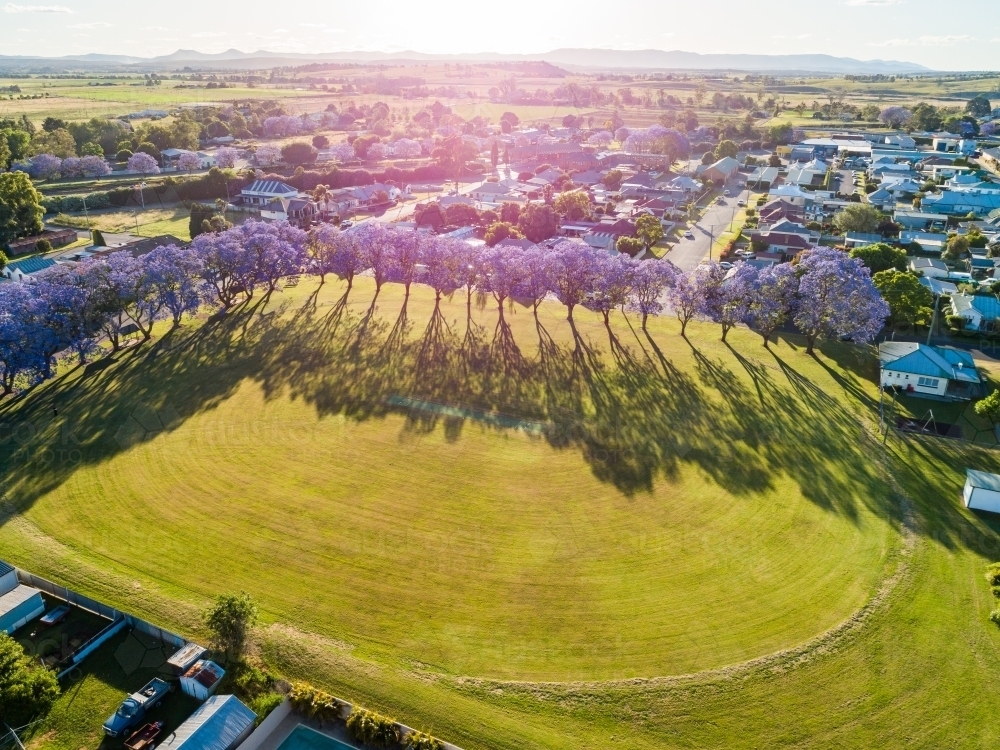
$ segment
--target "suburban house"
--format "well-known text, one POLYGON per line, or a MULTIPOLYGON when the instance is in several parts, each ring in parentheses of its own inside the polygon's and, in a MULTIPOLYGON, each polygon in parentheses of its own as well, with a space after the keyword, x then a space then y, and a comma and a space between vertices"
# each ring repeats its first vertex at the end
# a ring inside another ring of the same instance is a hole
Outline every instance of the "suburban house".
POLYGON ((879 345, 880 371, 880 382, 882 386, 899 388, 911 395, 950 400, 969 400, 979 395, 981 380, 970 352, 949 347, 935 347, 913 342, 893 342, 887 341, 879 345))
POLYGON ((812 202, 815 196, 809 194, 802 190, 799 186, 787 184, 783 184, 771 189, 769 193, 772 198, 779 198, 786 202, 790 203, 797 206, 804 206, 808 202, 812 202))
POLYGON ((906 229, 920 229, 922 230, 934 225, 939 224, 943 227, 947 222, 948 216, 944 214, 905 209, 898 209, 893 212, 893 221, 906 229))
POLYGON ((290 198, 298 195, 298 189, 276 180, 257 180, 241 190, 241 200, 244 205, 257 207, 269 205, 274 199, 290 198))
POLYGON ((923 276, 918 279, 919 283, 928 288, 935 297, 945 295, 947 296, 958 293, 956 285, 950 282, 936 278, 923 276))
POLYGON ((844 237, 844 245, 849 248, 866 246, 883 242, 883 236, 877 233, 853 232, 847 232, 844 237))
POLYGON ((478 187, 473 189, 469 194, 472 199, 478 202, 493 204, 502 203, 511 194, 512 190, 507 186, 497 183, 485 182, 478 187))
POLYGON ((776 199, 770 201, 760 208, 758 213, 760 222, 763 223, 772 224, 784 219, 798 223, 802 223, 804 219, 804 212, 802 207, 781 199, 776 199))
POLYGON ((724 157, 709 166, 699 175, 704 179, 711 179, 716 186, 727 182, 738 172, 739 166, 738 160, 732 157, 724 157))
POLYGON ((769 252, 793 256, 803 251, 812 248, 813 244, 808 237, 797 233, 766 231, 756 233, 751 235, 753 245, 764 244, 769 252))
POLYGON ((175 166, 180 158, 185 154, 192 154, 198 157, 201 169, 209 169, 216 165, 216 159, 214 155, 206 152, 194 152, 183 149, 169 148, 161 151, 161 155, 164 166, 175 166))
POLYGON ((806 164, 789 168, 785 183, 802 186, 822 186, 829 168, 827 164, 818 159, 814 159, 806 164))
POLYGON ((915 257, 910 260, 908 265, 910 272, 919 273, 926 277, 935 278, 946 278, 949 274, 949 269, 946 263, 938 259, 915 257))
POLYGON ((1000 317, 1000 301, 993 295, 969 295, 961 293, 957 293, 950 296, 953 314, 960 316, 966 320, 967 327, 976 330, 983 330, 994 325, 995 321, 1000 317))
POLYGON ((305 230, 315 221, 318 211, 317 204, 308 197, 276 198, 270 203, 260 209, 261 219, 267 221, 285 221, 305 230))
POLYGON ((974 189, 958 191, 952 190, 924 196, 922 206, 942 214, 953 215, 965 215, 971 212, 978 216, 984 216, 996 209, 1000 208, 1000 192, 974 189))
POLYGON ((55 261, 50 258, 46 258, 39 256, 34 256, 21 260, 10 261, 4 266, 0 275, 9 280, 19 282, 30 281, 34 275, 56 265, 55 261))
POLYGON ((747 185, 751 186, 755 189, 767 189, 778 180, 779 170, 777 167, 763 166, 754 169, 747 178, 747 185))

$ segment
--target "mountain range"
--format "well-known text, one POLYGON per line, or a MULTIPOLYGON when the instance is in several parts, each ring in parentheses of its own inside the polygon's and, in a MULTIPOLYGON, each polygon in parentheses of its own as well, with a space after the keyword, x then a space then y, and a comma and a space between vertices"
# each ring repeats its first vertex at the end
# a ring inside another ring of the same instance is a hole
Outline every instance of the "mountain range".
POLYGON ((820 54, 775 55, 757 54, 702 54, 683 51, 562 48, 539 54, 476 53, 445 55, 409 51, 393 52, 346 51, 327 53, 280 53, 261 50, 249 53, 234 49, 219 53, 204 53, 194 50, 178 50, 172 54, 148 58, 108 54, 90 54, 56 57, 0 56, 0 67, 17 67, 115 66, 160 69, 192 64, 204 68, 260 68, 328 61, 375 63, 380 62, 408 63, 447 62, 492 62, 540 60, 571 69, 694 70, 727 70, 840 74, 896 74, 929 72, 929 68, 913 63, 891 60, 864 60, 820 54))

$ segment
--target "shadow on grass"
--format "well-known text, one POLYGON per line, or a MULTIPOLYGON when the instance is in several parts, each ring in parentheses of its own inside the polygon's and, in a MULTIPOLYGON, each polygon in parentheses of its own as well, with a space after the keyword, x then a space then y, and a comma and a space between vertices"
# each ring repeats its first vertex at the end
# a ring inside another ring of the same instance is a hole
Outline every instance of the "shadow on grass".
MULTIPOLYGON (((245 379, 259 383, 268 399, 284 395, 310 404, 319 416, 338 415, 360 422, 402 412, 406 431, 427 432, 441 428, 448 440, 459 440, 469 418, 392 406, 392 396, 506 416, 547 425, 539 438, 558 449, 579 451, 597 477, 627 494, 649 492, 658 480, 674 480, 684 465, 694 465, 735 496, 750 495, 772 488, 777 473, 792 477, 810 502, 854 519, 863 505, 890 519, 899 515, 890 492, 865 452, 856 413, 773 353, 775 365, 752 359, 729 346, 718 360, 690 346, 695 367, 674 363, 651 333, 620 324, 627 337, 594 326, 595 342, 573 325, 573 337, 555 336, 534 316, 535 336, 523 324, 516 330, 505 321, 448 326, 437 306, 427 322, 400 313, 392 325, 377 314, 374 302, 361 314, 342 297, 327 311, 312 297, 294 311, 261 299, 210 318, 201 327, 174 329, 155 341, 57 379, 38 391, 0 408, 0 420, 13 448, 1 461, 7 497, 22 509, 61 483, 80 466, 96 464, 224 402, 245 379)), ((849 391, 860 391, 855 373, 825 366, 833 380, 849 391)))

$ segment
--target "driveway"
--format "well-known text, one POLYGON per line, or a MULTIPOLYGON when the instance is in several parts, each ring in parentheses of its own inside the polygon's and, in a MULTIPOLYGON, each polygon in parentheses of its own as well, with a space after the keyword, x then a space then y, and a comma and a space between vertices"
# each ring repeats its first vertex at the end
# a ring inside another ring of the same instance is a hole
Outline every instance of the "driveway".
POLYGON ((732 195, 725 198, 725 205, 719 205, 714 200, 699 220, 690 230, 695 239, 682 239, 664 256, 685 272, 692 270, 708 258, 713 239, 728 230, 730 224, 738 210, 737 201, 742 200, 746 201, 750 197, 747 189, 739 190, 734 182, 727 186, 732 195))

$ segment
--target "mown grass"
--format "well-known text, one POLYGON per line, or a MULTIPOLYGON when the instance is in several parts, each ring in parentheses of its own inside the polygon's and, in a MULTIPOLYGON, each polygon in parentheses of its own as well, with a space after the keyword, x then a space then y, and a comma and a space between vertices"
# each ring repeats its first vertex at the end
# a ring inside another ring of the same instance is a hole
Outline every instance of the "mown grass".
POLYGON ((899 744, 917 732, 971 746, 997 736, 988 687, 996 678, 997 630, 984 619, 991 603, 980 568, 998 547, 992 527, 958 507, 965 464, 997 468, 996 457, 959 444, 891 440, 883 456, 865 428, 874 418, 874 358, 861 350, 834 344, 812 359, 790 338, 768 353, 750 331, 735 331, 725 347, 715 327, 693 324, 688 344, 672 320, 652 320, 648 337, 616 313, 610 335, 595 317, 580 310, 575 334, 558 305, 543 304, 538 324, 521 308, 495 336, 496 314, 474 309, 468 334, 463 298, 443 305, 445 331, 425 290, 416 290, 401 321, 399 290, 384 289, 375 316, 365 319, 372 286, 362 279, 344 308, 335 305, 343 287, 331 283, 311 302, 312 280, 257 307, 184 328, 115 359, 74 369, 0 412, 15 448, 3 463, 8 508, 0 534, 0 555, 187 634, 202 635, 196 612, 218 591, 245 587, 263 603, 262 657, 288 676, 304 678, 469 747, 853 746, 899 744), (903 580, 861 633, 801 665, 679 682, 635 680, 721 667, 808 641, 860 607, 902 560, 909 563, 903 580), (545 425, 539 433, 493 428, 480 421, 398 410, 385 401, 394 394, 506 415, 545 425), (903 555, 899 490, 911 497, 918 518, 914 551, 903 555), (974 743, 958 728, 976 726, 974 743))

